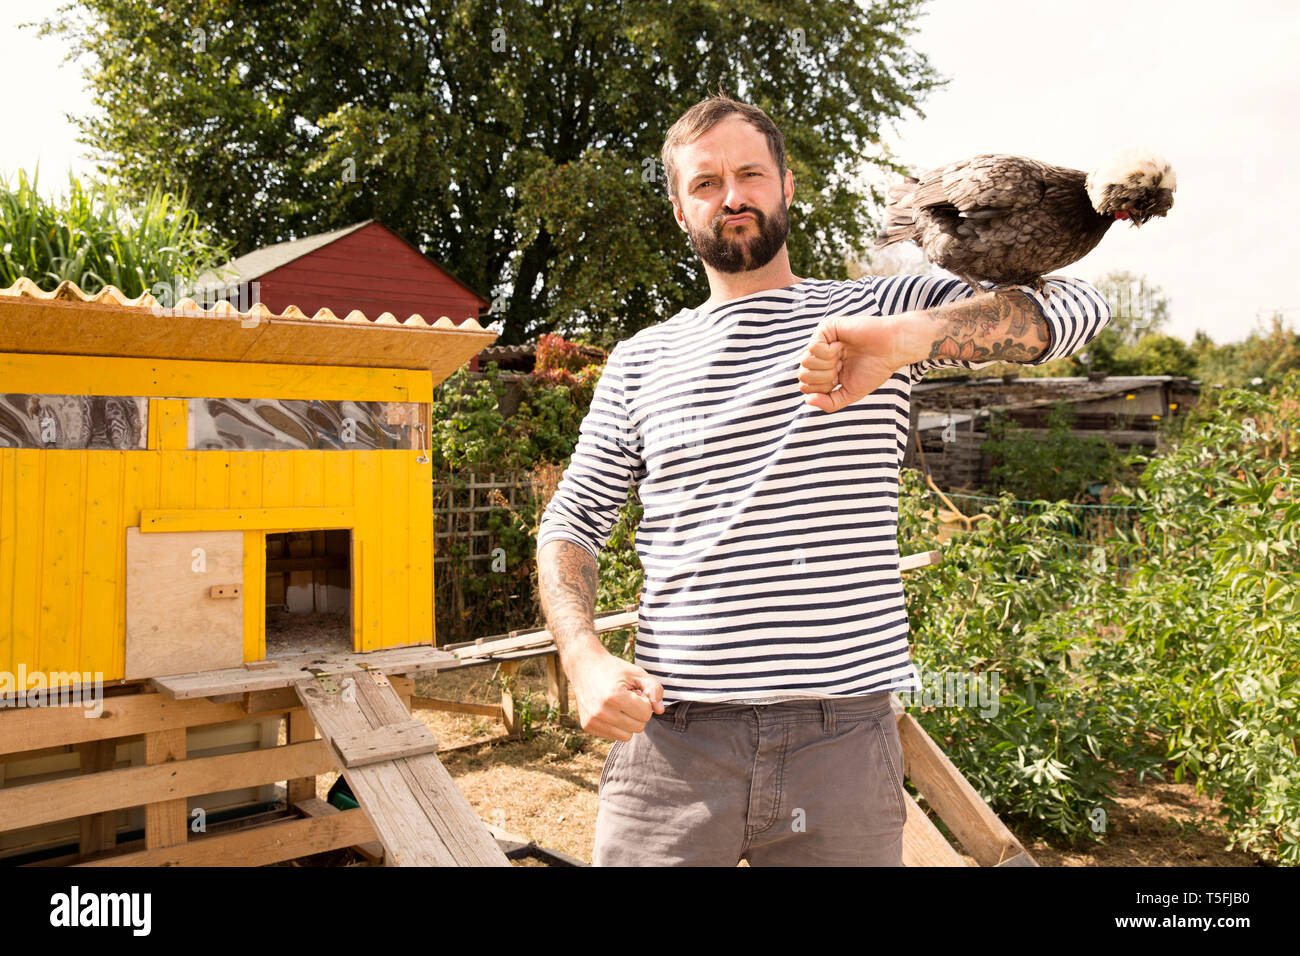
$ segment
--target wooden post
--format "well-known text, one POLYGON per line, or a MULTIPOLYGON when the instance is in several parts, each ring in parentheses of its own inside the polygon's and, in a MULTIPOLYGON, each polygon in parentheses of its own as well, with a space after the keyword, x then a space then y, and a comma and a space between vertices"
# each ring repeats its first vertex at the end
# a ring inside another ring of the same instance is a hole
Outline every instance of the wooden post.
POLYGON ((501 718, 509 735, 516 735, 519 729, 513 690, 513 683, 518 671, 520 661, 501 661, 499 665, 499 675, 502 681, 501 698, 501 718))
MULTIPOLYGON (((286 743, 291 744, 314 740, 317 736, 316 729, 306 709, 299 708, 287 713, 288 725, 286 743)), ((313 776, 293 779, 286 782, 287 802, 291 805, 317 798, 317 778, 313 776)))
MULTIPOLYGON (((91 854, 114 847, 116 843, 116 828, 117 812, 109 811, 80 817, 80 854, 91 854)), ((78 744, 77 749, 80 755, 80 772, 84 774, 108 771, 114 769, 117 739, 105 739, 78 744)))
POLYGON ((567 677, 561 667, 558 652, 544 657, 547 677, 547 695, 548 707, 556 708, 559 715, 567 715, 569 697, 567 677))
MULTIPOLYGON (((146 808, 146 849, 152 849, 186 843, 188 834, 187 799, 183 796, 175 799, 148 804, 146 808)), ((186 759, 186 732, 183 727, 144 734, 146 764, 153 764, 186 759)))

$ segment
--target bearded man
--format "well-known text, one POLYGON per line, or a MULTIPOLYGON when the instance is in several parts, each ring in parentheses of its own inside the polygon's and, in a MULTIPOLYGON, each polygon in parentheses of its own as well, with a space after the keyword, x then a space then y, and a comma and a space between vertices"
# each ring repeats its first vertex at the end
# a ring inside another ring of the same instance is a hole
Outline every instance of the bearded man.
POLYGON ((963 281, 939 276, 866 276, 857 280, 802 279, 792 273, 786 243, 794 185, 781 132, 762 109, 717 95, 692 107, 669 129, 662 153, 673 214, 705 268, 712 293, 707 301, 617 343, 608 358, 570 462, 540 524, 537 542, 543 611, 572 685, 583 730, 614 740, 601 777, 593 863, 600 865, 900 865, 906 808, 901 747, 889 693, 922 688, 911 662, 897 542, 898 476, 908 436, 910 390, 930 369, 1044 363, 1082 349, 1111 318, 1103 297, 1085 282, 1053 276, 1046 297, 1024 286, 976 295, 963 281), (634 664, 606 651, 594 629, 598 558, 633 482, 645 509, 635 543, 644 572, 634 664))

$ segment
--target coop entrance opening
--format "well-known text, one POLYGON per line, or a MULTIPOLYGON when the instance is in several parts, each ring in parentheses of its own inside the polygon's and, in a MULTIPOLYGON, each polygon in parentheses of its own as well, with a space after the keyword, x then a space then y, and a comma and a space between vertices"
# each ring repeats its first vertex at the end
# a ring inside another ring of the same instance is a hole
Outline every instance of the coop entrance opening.
POLYGON ((306 654, 351 652, 355 647, 352 614, 353 571, 351 565, 351 530, 330 529, 266 534, 266 658, 306 654))

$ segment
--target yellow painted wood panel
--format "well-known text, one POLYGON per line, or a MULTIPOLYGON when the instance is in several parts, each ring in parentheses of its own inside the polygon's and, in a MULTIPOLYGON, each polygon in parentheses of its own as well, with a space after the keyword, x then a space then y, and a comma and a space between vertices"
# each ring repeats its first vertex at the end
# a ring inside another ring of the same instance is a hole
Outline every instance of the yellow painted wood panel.
POLYGON ((50 671, 103 671, 106 680, 120 679, 125 669, 125 528, 142 525, 152 531, 243 530, 245 604, 243 646, 248 660, 264 657, 265 533, 272 530, 351 529, 355 547, 352 574, 354 628, 359 649, 372 650, 430 640, 433 624, 431 473, 410 450, 230 452, 0 449, 0 666, 50 671), (272 494, 290 504, 281 509, 266 508, 265 499, 272 494))
POLYGON ((143 533, 154 533, 184 531, 253 530, 276 532, 285 531, 352 527, 355 520, 351 508, 316 508, 304 507, 219 509, 221 508, 146 509, 141 513, 140 526, 143 533))
POLYGON ((408 515, 406 524, 410 574, 407 586, 411 611, 411 633, 408 642, 431 642, 434 636, 432 542, 432 466, 428 463, 420 465, 412 462, 408 465, 408 515), (429 520, 419 520, 421 516, 429 516, 429 520))
POLYGON ((229 500, 228 506, 232 508, 263 507, 267 504, 263 496, 263 482, 262 473, 264 461, 264 454, 240 452, 227 452, 230 468, 229 500))
POLYGON ((158 444, 152 447, 168 451, 185 451, 188 447, 188 401, 184 399, 155 399, 150 401, 149 413, 151 418, 158 418, 158 444))
POLYGON ((384 592, 381 566, 384 550, 384 530, 382 520, 382 506, 384 490, 380 482, 379 458, 383 452, 354 458, 354 495, 356 520, 354 526, 354 535, 358 544, 357 573, 361 582, 361 599, 358 613, 354 617, 354 631, 356 642, 363 652, 382 648, 382 626, 384 602, 387 596, 384 592))
POLYGON ((215 451, 193 452, 195 463, 195 500, 203 507, 226 509, 232 506, 230 490, 232 452, 215 451))
POLYGON ((306 366, 177 360, 0 353, 0 380, 4 380, 6 391, 45 394, 171 396, 230 398, 267 398, 375 401, 430 401, 433 379, 428 371, 330 366, 306 366))
POLYGON ((262 458, 262 492, 263 506, 267 508, 287 508, 300 504, 294 482, 294 455, 285 453, 257 452, 262 458))
MULTIPOLYGON (((17 449, 0 448, 0 635, 12 635, 14 631, 14 619, 16 608, 14 598, 14 580, 16 561, 15 545, 17 516, 17 449)), ((12 673, 14 669, 12 659, 12 641, 11 637, 0 642, 0 667, 12 673)))
POLYGON ((86 508, 82 597, 79 610, 81 625, 81 649, 78 669, 91 672, 121 673, 122 644, 118 639, 117 622, 124 619, 125 611, 125 555, 123 530, 127 524, 124 518, 125 502, 123 489, 125 458, 124 453, 112 451, 87 451, 86 508))
POLYGON ((39 643, 36 664, 43 671, 77 669, 79 642, 77 631, 80 624, 74 613, 79 597, 80 533, 84 512, 81 478, 82 453, 74 450, 47 450, 42 452, 45 472, 43 499, 36 503, 42 512, 42 558, 39 569, 41 583, 38 625, 39 643))
POLYGON ((380 455, 380 480, 383 491, 380 502, 384 544, 379 572, 382 576, 382 584, 384 620, 381 647, 410 643, 409 607, 410 603, 409 583, 411 576, 408 523, 406 519, 408 508, 408 484, 409 470, 408 454, 400 456, 380 455))
POLYGON ((294 497, 293 505, 300 506, 320 507, 325 505, 323 463, 326 456, 337 454, 335 450, 301 450, 292 457, 293 470, 292 489, 294 497))

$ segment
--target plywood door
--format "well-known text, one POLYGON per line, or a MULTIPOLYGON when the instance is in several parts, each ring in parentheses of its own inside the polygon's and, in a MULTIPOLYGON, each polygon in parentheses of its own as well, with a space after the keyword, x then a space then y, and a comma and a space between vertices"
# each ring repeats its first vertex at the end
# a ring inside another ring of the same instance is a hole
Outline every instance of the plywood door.
POLYGON ((141 533, 137 528, 127 528, 127 577, 125 678, 132 679, 240 666, 243 662, 243 531, 141 533), (213 588, 238 589, 235 597, 213 596, 213 588))

